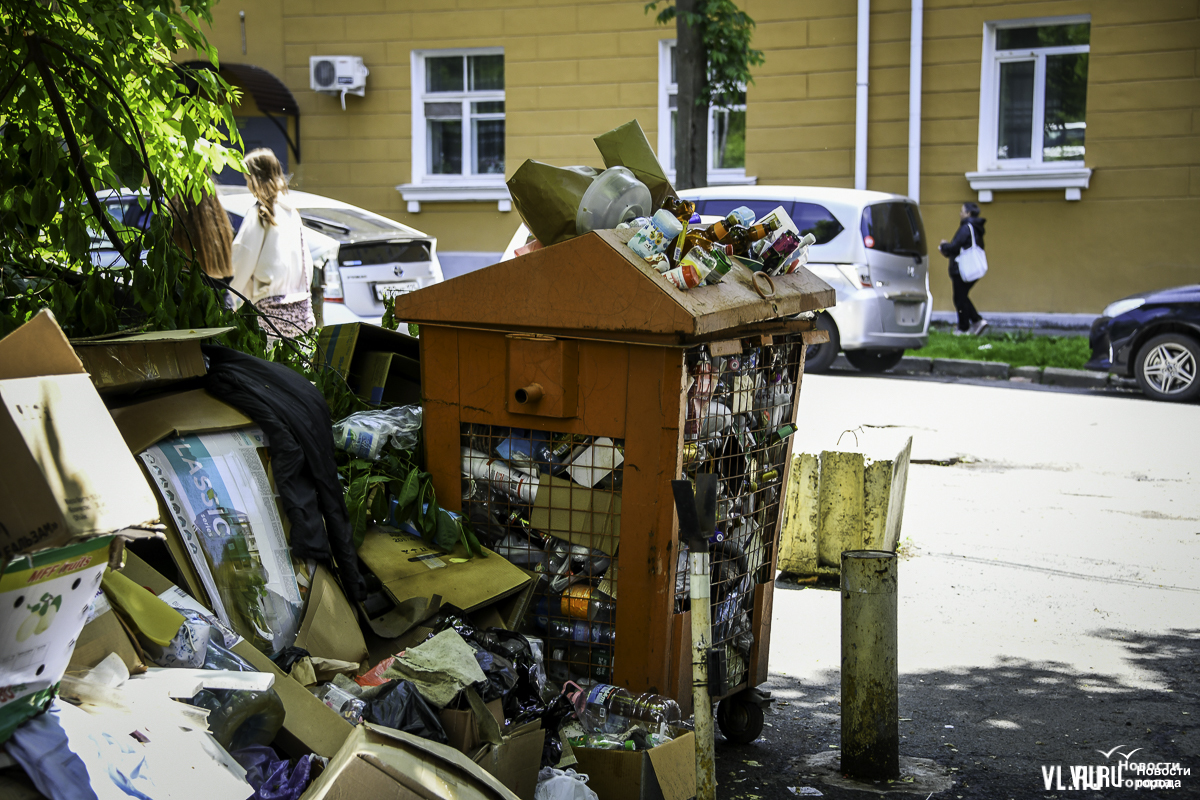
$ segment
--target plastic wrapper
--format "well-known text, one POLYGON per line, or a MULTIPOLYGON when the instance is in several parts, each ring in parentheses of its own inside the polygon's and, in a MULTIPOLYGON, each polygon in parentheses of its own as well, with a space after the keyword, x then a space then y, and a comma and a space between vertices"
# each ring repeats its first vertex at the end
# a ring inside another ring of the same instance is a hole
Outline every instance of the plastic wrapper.
POLYGON ((246 780, 256 791, 248 800, 299 800, 311 781, 312 756, 300 757, 294 765, 288 760, 282 758, 269 746, 252 746, 229 753, 246 771, 246 780))
POLYGON ((534 795, 534 800, 599 800, 598 795, 586 785, 589 776, 576 773, 573 769, 561 770, 550 767, 545 767, 539 772, 537 785, 534 795))
MULTIPOLYGON (((273 741, 283 724, 285 713, 282 702, 273 688, 262 693, 242 690, 204 690, 200 695, 210 695, 219 705, 215 708, 202 702, 194 704, 211 708, 208 720, 210 730, 216 740, 228 750, 238 750, 255 745, 266 745, 273 741)), ((205 669, 256 672, 255 668, 239 656, 210 640, 203 665, 205 669)))
POLYGON ((366 708, 366 702, 331 683, 327 683, 319 687, 314 694, 322 702, 352 724, 357 724, 361 722, 366 708))
POLYGON ((448 740, 437 711, 421 695, 414 684, 405 680, 394 680, 384 685, 374 699, 367 704, 363 717, 365 721, 402 731, 443 744, 448 740))
POLYGON ((221 642, 220 631, 215 631, 211 622, 200 614, 190 609, 177 609, 184 616, 184 621, 175 637, 165 646, 158 645, 142 634, 138 634, 138 640, 146 654, 157 666, 167 668, 187 668, 198 669, 203 667, 210 640, 215 638, 217 642, 221 642))
POLYGON ((403 450, 414 450, 419 442, 422 419, 422 410, 420 405, 407 405, 388 409, 363 411, 352 414, 333 424, 333 434, 335 445, 353 456, 369 460, 377 460, 387 445, 403 450))

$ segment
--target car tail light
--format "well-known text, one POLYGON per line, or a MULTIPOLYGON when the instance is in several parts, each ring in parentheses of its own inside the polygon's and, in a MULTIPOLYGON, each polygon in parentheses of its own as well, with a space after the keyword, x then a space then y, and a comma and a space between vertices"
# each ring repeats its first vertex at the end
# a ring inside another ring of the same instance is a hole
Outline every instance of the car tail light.
POLYGON ((344 303, 344 296, 343 287, 340 274, 340 266, 336 263, 327 263, 324 270, 325 276, 325 281, 323 289, 323 295, 326 302, 344 303))

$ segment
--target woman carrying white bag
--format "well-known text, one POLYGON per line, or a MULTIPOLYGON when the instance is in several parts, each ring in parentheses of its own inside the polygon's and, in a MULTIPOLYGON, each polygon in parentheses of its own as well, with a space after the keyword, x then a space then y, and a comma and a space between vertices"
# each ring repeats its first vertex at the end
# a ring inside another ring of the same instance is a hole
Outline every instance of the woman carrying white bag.
POLYGON ((939 248, 941 253, 949 259, 949 273, 953 288, 953 301, 957 314, 957 327, 954 332, 955 336, 969 333, 978 336, 989 324, 978 312, 968 295, 975 283, 986 274, 988 266, 983 243, 985 219, 980 217, 980 208, 975 202, 963 203, 960 212, 961 224, 951 241, 941 240, 939 248))

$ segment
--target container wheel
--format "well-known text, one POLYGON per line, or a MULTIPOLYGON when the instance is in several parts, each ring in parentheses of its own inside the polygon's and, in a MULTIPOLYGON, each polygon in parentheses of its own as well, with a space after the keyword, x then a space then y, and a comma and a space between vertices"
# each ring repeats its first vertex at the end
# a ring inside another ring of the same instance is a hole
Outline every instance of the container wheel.
POLYGON ((719 702, 717 713, 718 725, 725 739, 734 744, 748 744, 756 740, 761 735, 764 725, 765 717, 764 708, 746 696, 747 692, 740 692, 719 702))

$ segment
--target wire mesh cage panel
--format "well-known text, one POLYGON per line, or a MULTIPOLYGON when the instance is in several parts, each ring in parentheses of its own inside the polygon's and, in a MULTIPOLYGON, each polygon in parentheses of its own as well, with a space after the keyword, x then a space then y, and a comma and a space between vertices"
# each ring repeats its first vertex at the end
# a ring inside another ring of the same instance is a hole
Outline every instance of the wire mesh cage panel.
MULTIPOLYGON (((622 639, 617 624, 618 570, 625 443, 622 439, 475 423, 461 423, 462 509, 482 542, 498 554, 536 574, 535 597, 521 630, 542 641, 547 675, 552 682, 612 682, 623 647, 639 646, 622 639)), ((713 472, 719 477, 717 530, 711 541, 713 644, 725 650, 728 688, 743 686, 756 634, 752 622, 755 587, 772 580, 783 486, 803 344, 796 338, 777 337, 768 345, 760 338, 691 347, 684 356, 682 477, 693 478, 697 472, 713 472)), ((667 580, 672 581, 675 614, 689 610, 686 545, 680 544, 667 580)))
POLYGON ((535 597, 522 628, 526 635, 542 640, 547 678, 559 685, 569 680, 579 683, 612 682, 616 640, 616 558, 620 533, 624 441, 603 437, 469 423, 462 426, 463 510, 483 543, 507 559, 536 573, 535 597))
MULTIPOLYGON (((776 337, 770 345, 760 339, 691 348, 687 353, 687 399, 683 451, 683 476, 692 480, 699 471, 718 475, 717 530, 710 540, 713 646, 725 650, 727 686, 735 688, 744 682, 756 634, 752 622, 755 587, 773 580, 783 488, 791 435, 795 432, 793 409, 800 372, 803 344, 798 337, 776 337)), ((686 543, 681 542, 676 569, 676 612, 688 609, 689 597, 686 543)))

